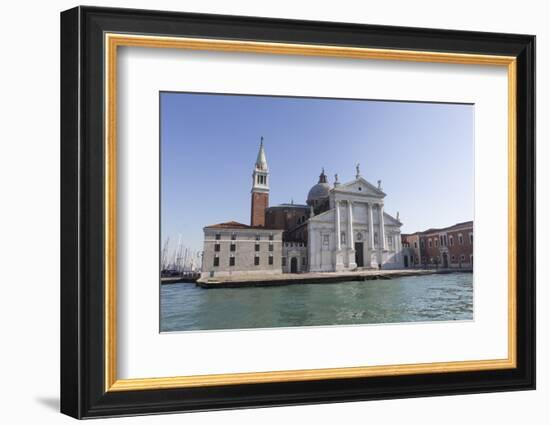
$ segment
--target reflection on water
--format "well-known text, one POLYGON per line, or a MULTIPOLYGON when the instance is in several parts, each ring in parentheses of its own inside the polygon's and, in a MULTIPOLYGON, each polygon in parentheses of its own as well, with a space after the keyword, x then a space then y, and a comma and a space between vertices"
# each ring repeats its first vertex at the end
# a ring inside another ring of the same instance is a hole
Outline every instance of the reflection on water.
POLYGON ((422 276, 401 277, 389 280, 373 280, 361 282, 351 282, 312 284, 302 284, 274 287, 202 289, 191 283, 181 283, 161 286, 161 331, 173 331, 256 328, 385 323, 427 321, 473 320, 473 290, 471 273, 453 273, 422 276))

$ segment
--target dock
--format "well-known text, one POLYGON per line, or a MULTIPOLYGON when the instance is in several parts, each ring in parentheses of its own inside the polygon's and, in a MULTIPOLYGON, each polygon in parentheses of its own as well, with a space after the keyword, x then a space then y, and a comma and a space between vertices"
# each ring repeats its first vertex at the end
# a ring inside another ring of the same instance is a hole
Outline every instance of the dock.
POLYGON ((316 284, 358 281, 389 279, 408 276, 415 276, 439 274, 457 273, 462 272, 471 273, 472 269, 465 268, 457 269, 410 269, 388 270, 376 270, 368 269, 356 271, 330 272, 318 272, 293 274, 285 273, 274 275, 262 275, 258 274, 252 275, 236 275, 210 278, 201 278, 196 281, 196 285, 206 289, 220 288, 257 287, 278 286, 298 284, 316 284))
POLYGON ((200 273, 196 272, 186 272, 181 274, 173 276, 161 276, 161 284, 172 284, 185 282, 189 282, 193 283, 197 281, 200 276, 200 273))

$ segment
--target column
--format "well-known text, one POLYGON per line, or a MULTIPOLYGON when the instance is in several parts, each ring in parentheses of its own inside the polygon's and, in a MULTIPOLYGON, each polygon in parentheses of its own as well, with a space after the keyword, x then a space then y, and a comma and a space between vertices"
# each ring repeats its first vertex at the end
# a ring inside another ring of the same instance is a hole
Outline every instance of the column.
POLYGON ((353 217, 353 211, 352 213, 353 204, 349 199, 348 202, 348 248, 347 252, 348 260, 348 267, 351 269, 355 269, 357 266, 355 260, 354 240, 353 217))
POLYGON ((336 239, 336 243, 337 251, 341 251, 341 240, 340 209, 340 201, 336 200, 338 201, 335 201, 335 219, 336 239))
POLYGON ((367 203, 368 224, 369 236, 369 241, 370 249, 374 251, 374 236, 373 215, 373 207, 371 203, 367 203))
POLYGON ((340 208, 340 201, 335 201, 335 227, 336 247, 336 251, 334 255, 334 263, 335 271, 340 271, 344 269, 343 256, 341 249, 341 231, 340 208))
POLYGON ((384 221, 383 208, 383 204, 379 204, 379 219, 380 230, 379 232, 381 244, 380 242, 379 245, 384 251, 387 247, 387 243, 385 237, 384 221))
POLYGON ((348 244, 350 249, 354 249, 353 225, 353 223, 352 202, 348 200, 348 244))

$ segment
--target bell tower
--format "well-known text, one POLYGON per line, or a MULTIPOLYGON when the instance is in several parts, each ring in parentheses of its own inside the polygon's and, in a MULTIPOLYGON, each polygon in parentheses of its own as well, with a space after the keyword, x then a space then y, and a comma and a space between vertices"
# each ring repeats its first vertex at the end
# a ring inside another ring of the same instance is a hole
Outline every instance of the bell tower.
POLYGON ((269 172, 263 142, 263 138, 262 136, 259 150, 252 177, 253 177, 253 183, 251 191, 251 226, 265 226, 265 211, 269 204, 269 172))

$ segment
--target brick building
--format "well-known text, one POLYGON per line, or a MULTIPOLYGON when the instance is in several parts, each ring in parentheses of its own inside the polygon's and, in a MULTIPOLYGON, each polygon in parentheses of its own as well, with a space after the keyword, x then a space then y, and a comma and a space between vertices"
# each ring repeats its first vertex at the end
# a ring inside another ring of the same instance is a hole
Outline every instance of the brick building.
POLYGON ((402 235, 402 240, 404 260, 404 266, 407 268, 411 267, 428 268, 440 267, 443 268, 473 268, 473 248, 474 244, 473 235, 473 221, 467 221, 444 228, 436 229, 429 229, 425 231, 402 235))

